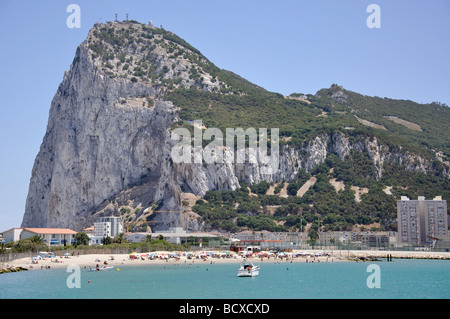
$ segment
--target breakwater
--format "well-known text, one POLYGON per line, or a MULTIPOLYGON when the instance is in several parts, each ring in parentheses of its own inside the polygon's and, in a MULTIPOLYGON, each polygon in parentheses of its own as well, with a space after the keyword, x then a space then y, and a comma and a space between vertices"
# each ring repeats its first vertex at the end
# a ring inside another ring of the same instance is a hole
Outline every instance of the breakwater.
POLYGON ((384 251, 368 250, 364 251, 352 250, 347 251, 343 250, 333 251, 331 255, 338 257, 350 260, 377 259, 381 258, 404 259, 419 259, 442 260, 450 260, 450 252, 442 252, 420 251, 384 251))
POLYGON ((11 266, 7 264, 0 263, 0 274, 5 273, 9 273, 14 272, 25 271, 29 269, 19 266, 11 266))

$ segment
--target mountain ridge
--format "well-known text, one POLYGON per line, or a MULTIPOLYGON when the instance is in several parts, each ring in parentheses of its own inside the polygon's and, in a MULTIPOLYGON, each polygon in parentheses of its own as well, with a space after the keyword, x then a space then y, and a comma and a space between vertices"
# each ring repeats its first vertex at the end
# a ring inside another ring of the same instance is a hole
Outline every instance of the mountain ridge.
MULTIPOLYGON (((402 185, 408 179, 423 175, 428 184, 435 177, 448 195, 449 165, 449 140, 442 131, 450 114, 441 104, 438 116, 432 112, 427 122, 410 114, 386 113, 385 110, 397 104, 399 108, 420 110, 417 103, 367 97, 334 85, 315 94, 292 94, 288 97, 264 89, 229 71, 220 69, 184 40, 169 31, 131 21, 96 24, 78 48, 70 70, 66 74, 52 102, 47 130, 33 169, 22 227, 71 227, 78 230, 91 225, 97 216, 118 215, 129 221, 140 219, 156 222, 153 228, 160 229, 179 224, 176 214, 155 214, 154 210, 181 210, 183 194, 190 193, 200 199, 210 192, 240 191, 242 185, 258 185, 262 183, 297 182, 299 176, 312 173, 319 181, 311 188, 318 203, 323 202, 322 191, 329 189, 323 182, 327 174, 350 185, 377 190, 390 179, 401 186, 417 190, 419 180, 410 185, 402 185), (169 134, 174 127, 184 127, 192 130, 192 120, 202 119, 206 128, 265 128, 278 127, 280 131, 281 160, 279 172, 272 176, 264 175, 260 162, 240 166, 228 161, 222 165, 204 164, 194 165, 174 164, 169 155, 173 144, 169 134), (413 130, 386 117, 393 117, 420 126, 421 130, 413 130), (366 125, 368 122, 382 125, 386 130, 366 125), (361 124, 356 117, 368 121, 361 124)), ((188 216, 188 229, 204 229, 212 226, 207 218, 193 211, 188 216)), ((392 201, 378 213, 386 225, 392 225, 393 208, 392 201)), ((243 224, 243 217, 239 222, 231 209, 220 216, 234 216, 234 225, 243 224)), ((310 213, 326 217, 328 210, 316 210, 310 213)), ((372 214, 368 205, 363 201, 366 206, 359 215, 372 214)), ((238 214, 255 214, 254 210, 242 211, 238 214)), ((344 210, 347 215, 358 206, 344 210)), ((427 105, 436 111, 436 105, 427 105)))

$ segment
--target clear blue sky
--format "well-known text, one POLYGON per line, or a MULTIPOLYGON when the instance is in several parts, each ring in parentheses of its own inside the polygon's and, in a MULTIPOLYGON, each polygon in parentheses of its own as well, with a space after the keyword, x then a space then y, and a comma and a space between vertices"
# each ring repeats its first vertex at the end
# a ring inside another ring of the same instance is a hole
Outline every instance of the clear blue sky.
POLYGON ((33 163, 45 133, 51 101, 63 76, 64 71, 69 69, 77 47, 84 39, 94 23, 114 20, 115 12, 122 21, 128 12, 129 18, 145 23, 152 19, 154 25, 176 33, 199 50, 219 67, 230 70, 269 90, 287 95, 294 92, 313 93, 336 82, 347 89, 368 95, 412 100, 424 103, 439 101, 450 105, 450 1, 446 0, 369 0, 282 0, 278 1, 254 0, 232 0, 224 1, 204 0, 102 1, 56 0, 40 1, 0 0, 0 114, 2 122, 0 128, 0 232, 21 224, 33 163), (81 29, 70 29, 66 26, 67 6, 73 2, 81 7, 81 29), (369 29, 366 24, 367 6, 373 2, 381 7, 381 29, 369 29))

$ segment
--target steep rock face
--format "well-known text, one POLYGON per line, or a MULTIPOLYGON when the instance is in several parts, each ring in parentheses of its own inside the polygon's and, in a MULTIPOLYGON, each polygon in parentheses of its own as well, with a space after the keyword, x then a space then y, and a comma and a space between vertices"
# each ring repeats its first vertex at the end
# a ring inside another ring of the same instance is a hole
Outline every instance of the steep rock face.
MULTIPOLYGON (((376 179, 381 178, 385 161, 394 161, 412 171, 427 172, 433 164, 417 155, 404 152, 399 148, 394 150, 379 143, 376 139, 362 136, 350 138, 344 134, 319 135, 298 149, 285 145, 280 148, 279 169, 275 174, 266 174, 262 162, 237 164, 232 159, 223 163, 201 164, 175 164, 171 157, 171 151, 175 142, 171 140, 170 127, 179 120, 177 105, 161 99, 162 82, 169 81, 184 86, 197 85, 201 90, 216 91, 227 84, 218 82, 203 70, 196 69, 202 76, 201 84, 184 72, 192 67, 192 62, 181 57, 170 57, 157 46, 153 48, 151 55, 143 55, 140 45, 129 50, 133 57, 127 62, 139 72, 138 58, 147 60, 165 77, 158 80, 136 81, 123 68, 117 68, 116 73, 104 70, 99 58, 93 54, 92 47, 96 39, 95 27, 86 40, 78 49, 70 71, 66 73, 52 102, 47 130, 33 168, 22 227, 67 227, 78 230, 91 225, 97 216, 119 214, 120 206, 139 207, 141 213, 156 203, 161 203, 160 209, 181 210, 181 193, 186 191, 202 197, 209 190, 237 189, 241 181, 250 184, 262 181, 277 182, 293 180, 301 168, 309 172, 326 160, 328 154, 333 153, 344 159, 353 151, 368 152, 376 170, 376 179)), ((158 223, 157 230, 178 224, 179 220, 176 214, 158 214, 155 219, 158 223)), ((200 229, 203 225, 195 220, 187 224, 190 229, 200 229)), ((108 62, 111 67, 119 64, 119 59, 108 62)))
POLYGON ((77 62, 65 76, 52 102, 47 130, 41 148, 34 165, 26 207, 26 213, 23 220, 22 226, 51 227, 69 227, 78 228, 82 225, 94 208, 103 201, 119 192, 145 175, 159 176, 160 168, 163 164, 163 148, 157 145, 164 145, 166 130, 173 123, 175 116, 175 108, 170 102, 156 101, 154 108, 137 107, 120 101, 143 96, 153 96, 157 93, 154 88, 133 83, 127 80, 111 79, 98 72, 85 48, 82 44, 77 51, 77 62))

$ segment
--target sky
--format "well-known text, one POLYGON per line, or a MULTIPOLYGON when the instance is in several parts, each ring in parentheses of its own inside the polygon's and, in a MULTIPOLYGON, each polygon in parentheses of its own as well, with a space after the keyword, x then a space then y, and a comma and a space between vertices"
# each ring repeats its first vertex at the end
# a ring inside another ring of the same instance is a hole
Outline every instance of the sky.
POLYGON ((40 1, 0 0, 0 151, 0 232, 20 226, 25 209, 25 204, 34 161, 45 134, 51 102, 63 77, 64 71, 69 70, 77 47, 85 38, 93 24, 114 20, 116 12, 119 20, 132 19, 144 23, 149 21, 177 34, 199 50, 218 67, 232 71, 267 90, 287 95, 294 93, 313 94, 336 83, 349 90, 367 95, 411 100, 421 103, 437 101, 450 105, 450 1, 446 0, 356 0, 281 0, 277 1, 255 0, 190 0, 119 1, 115 0, 52 0, 40 1), (80 9, 80 28, 69 28, 67 22, 73 11, 66 12, 69 4, 77 4, 80 9), (370 4, 378 4, 379 11, 366 11, 370 4), (368 22, 379 22, 379 28, 369 28, 368 22), (380 14, 373 20, 375 12, 380 14))

